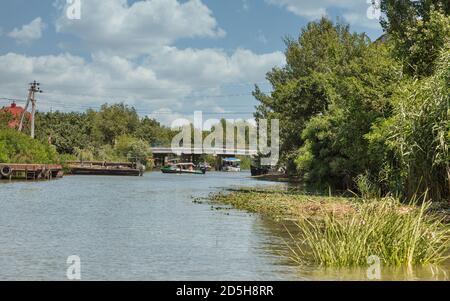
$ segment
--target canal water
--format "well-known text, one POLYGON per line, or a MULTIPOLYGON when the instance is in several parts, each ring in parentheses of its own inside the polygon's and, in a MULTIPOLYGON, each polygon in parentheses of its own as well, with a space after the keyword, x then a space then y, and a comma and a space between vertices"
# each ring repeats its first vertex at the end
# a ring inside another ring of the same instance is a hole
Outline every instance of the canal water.
MULTIPOLYGON (((81 259, 81 280, 321 280, 366 279, 366 269, 352 270, 326 270, 315 267, 295 267, 279 253, 285 249, 286 230, 282 226, 257 215, 235 210, 218 210, 207 202, 196 202, 195 198, 207 197, 211 193, 231 188, 272 185, 287 185, 257 181, 250 178, 248 173, 210 173, 206 176, 178 175, 166 175, 154 172, 139 178, 113 177, 70 176, 52 182, 0 183, 0 280, 66 280, 67 258, 74 254, 81 259)), ((447 279, 448 269, 424 268, 416 271, 394 270, 385 273, 385 279, 447 279)))

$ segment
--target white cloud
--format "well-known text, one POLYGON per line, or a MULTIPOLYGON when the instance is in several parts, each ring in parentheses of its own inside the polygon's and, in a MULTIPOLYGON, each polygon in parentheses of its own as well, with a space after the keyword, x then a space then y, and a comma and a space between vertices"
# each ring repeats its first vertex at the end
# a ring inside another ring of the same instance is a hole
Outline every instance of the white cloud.
POLYGON ((266 54, 258 55, 249 50, 241 49, 237 49, 233 54, 229 55, 223 51, 218 49, 178 49, 174 47, 164 47, 147 59, 147 64, 161 76, 173 78, 179 81, 188 83, 192 85, 206 85, 211 86, 240 81, 251 82, 257 82, 263 80, 265 75, 272 67, 277 66, 284 65, 285 58, 283 52, 277 52, 266 54))
POLYGON ((23 25, 21 29, 15 28, 9 33, 8 32, 8 36, 15 39, 19 43, 29 43, 36 40, 40 39, 42 37, 42 33, 46 25, 45 24, 40 17, 39 17, 30 22, 29 24, 23 25))
POLYGON ((338 9, 343 11, 342 15, 345 21, 352 25, 354 25, 372 29, 379 29, 380 27, 378 20, 372 20, 367 17, 367 10, 370 4, 368 4, 366 0, 316 0, 313 1, 309 0, 265 0, 267 3, 280 6, 285 8, 289 11, 308 20, 314 20, 328 15, 331 9, 338 9))
POLYGON ((130 104, 137 104, 148 109, 150 113, 153 108, 157 108, 162 105, 175 105, 177 98, 190 93, 190 88, 179 83, 173 82, 169 79, 159 79, 152 70, 134 64, 123 58, 98 54, 92 57, 92 62, 87 62, 82 58, 68 54, 32 57, 10 53, 0 57, 0 91, 7 91, 14 96, 20 96, 26 94, 26 84, 35 79, 42 83, 44 93, 40 98, 48 100, 41 103, 41 108, 48 108, 47 103, 62 110, 82 110, 89 105, 96 107, 105 102, 117 102, 124 101, 130 104), (185 89, 175 90, 171 88, 176 85, 185 89))
POLYGON ((157 119, 162 124, 176 128, 185 126, 193 122, 193 118, 189 116, 185 116, 181 114, 172 111, 172 109, 168 108, 161 108, 154 111, 150 114, 147 116, 153 119, 157 119))
POLYGON ((191 48, 179 49, 172 44, 178 39, 195 37, 216 38, 224 35, 209 9, 199 0, 182 1, 170 0, 159 0, 139 1, 129 6, 126 0, 82 0, 81 20, 67 20, 64 8, 65 1, 60 2, 63 6, 57 6, 61 15, 57 20, 57 31, 76 35, 91 52, 90 57, 83 58, 69 53, 43 56, 30 56, 12 53, 0 55, 0 96, 14 97, 24 97, 28 83, 35 80, 40 82, 45 93, 39 96, 39 110, 85 111, 88 107, 97 108, 105 102, 123 102, 135 106, 140 114, 154 117, 169 125, 172 120, 192 115, 194 110, 222 113, 237 110, 230 107, 235 99, 230 100, 226 95, 231 91, 223 86, 246 83, 246 87, 240 86, 237 93, 249 94, 238 99, 240 110, 253 111, 253 98, 249 95, 255 83, 260 83, 265 80, 265 75, 272 67, 285 65, 285 58, 282 52, 258 54, 246 49, 237 49, 231 53, 212 48, 200 49, 191 48), (248 108, 243 107, 247 100, 248 108))
POLYGON ((358 25, 366 28, 373 29, 380 29, 380 24, 378 20, 370 19, 368 18, 366 14, 362 14, 354 12, 348 12, 343 14, 344 19, 350 24, 354 25, 358 25))
POLYGON ((60 9, 61 14, 56 23, 57 32, 69 33, 73 34, 82 40, 86 46, 96 50, 100 49, 107 50, 130 56, 150 53, 155 47, 170 45, 176 40, 183 38, 192 38, 196 37, 217 38, 223 37, 226 33, 218 25, 209 8, 199 0, 190 0, 182 3, 175 0, 157 0, 139 1, 129 5, 126 0, 82 0, 81 20, 69 20, 66 16, 65 7, 60 9))
MULTIPOLYGON (((176 112, 181 111, 186 114, 197 109, 219 113, 224 111, 215 100, 203 95, 214 95, 223 93, 220 86, 227 83, 246 82, 259 82, 264 80, 265 73, 273 67, 284 63, 283 53, 257 55, 248 50, 238 50, 231 55, 212 49, 196 50, 192 49, 182 50, 170 47, 150 57, 143 64, 137 64, 131 59, 99 52, 95 54, 88 60, 69 54, 65 54, 33 57, 11 53, 0 56, 0 86, 1 96, 14 97, 24 97, 28 81, 36 80, 40 82, 45 93, 40 96, 39 109, 42 110, 83 111, 90 107, 95 108, 106 102, 112 103, 123 102, 135 106, 143 116, 156 111, 155 117, 167 124, 171 124, 169 119, 182 117, 176 112), (160 108, 170 108, 175 112, 163 113, 160 108)), ((249 109, 253 106, 249 103, 249 109)))

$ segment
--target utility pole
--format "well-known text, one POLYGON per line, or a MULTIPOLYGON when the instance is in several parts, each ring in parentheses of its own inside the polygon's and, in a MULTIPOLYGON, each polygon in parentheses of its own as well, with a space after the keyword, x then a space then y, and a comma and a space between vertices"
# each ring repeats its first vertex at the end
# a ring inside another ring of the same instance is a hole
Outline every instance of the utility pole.
POLYGON ((22 114, 21 119, 19 126, 19 132, 21 132, 23 128, 23 125, 25 117, 28 107, 31 101, 32 106, 31 119, 31 136, 34 140, 35 134, 35 123, 36 103, 35 93, 40 93, 44 92, 40 89, 40 84, 35 81, 32 83, 30 83, 30 86, 26 105, 22 114))
POLYGON ((31 86, 28 91, 28 95, 26 104, 22 113, 20 122, 19 126, 18 131, 21 132, 23 128, 24 119, 27 111, 28 109, 29 104, 32 97, 32 92, 31 86))

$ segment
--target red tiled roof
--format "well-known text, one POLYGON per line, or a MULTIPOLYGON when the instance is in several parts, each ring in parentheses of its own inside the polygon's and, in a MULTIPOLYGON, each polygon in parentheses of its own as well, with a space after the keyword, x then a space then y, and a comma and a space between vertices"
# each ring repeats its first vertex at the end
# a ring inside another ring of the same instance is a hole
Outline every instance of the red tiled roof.
MULTIPOLYGON (((21 116, 24 111, 25 110, 21 107, 16 105, 17 104, 13 102, 9 107, 3 107, 0 111, 10 113, 13 117, 13 118, 8 124, 8 125, 10 128, 14 128, 18 126, 19 125, 21 116)), ((30 120, 31 116, 31 114, 27 112, 25 115, 28 120, 30 120)))

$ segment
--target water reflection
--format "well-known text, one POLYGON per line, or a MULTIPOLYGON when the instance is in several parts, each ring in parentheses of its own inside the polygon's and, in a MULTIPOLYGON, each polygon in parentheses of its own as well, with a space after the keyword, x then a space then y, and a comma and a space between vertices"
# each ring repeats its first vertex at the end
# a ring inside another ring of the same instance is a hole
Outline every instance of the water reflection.
MULTIPOLYGON (((82 260, 82 280, 336 280, 365 279, 366 270, 334 270, 294 265, 280 254, 286 253, 285 240, 289 238, 283 225, 257 215, 235 210, 214 210, 209 203, 193 203, 193 197, 205 197, 224 188, 275 185, 270 182, 254 181, 245 173, 211 173, 206 176, 184 176, 150 173, 141 178, 89 177, 74 176, 51 182, 21 183, 0 183, 0 280, 66 280, 67 256, 78 255, 82 260)), ((383 280, 400 279, 448 279, 447 274, 426 268, 421 268, 408 275, 401 271, 382 269, 383 280)), ((443 270, 448 272, 450 264, 443 270)), ((287 187, 280 183, 279 187, 287 187)))

